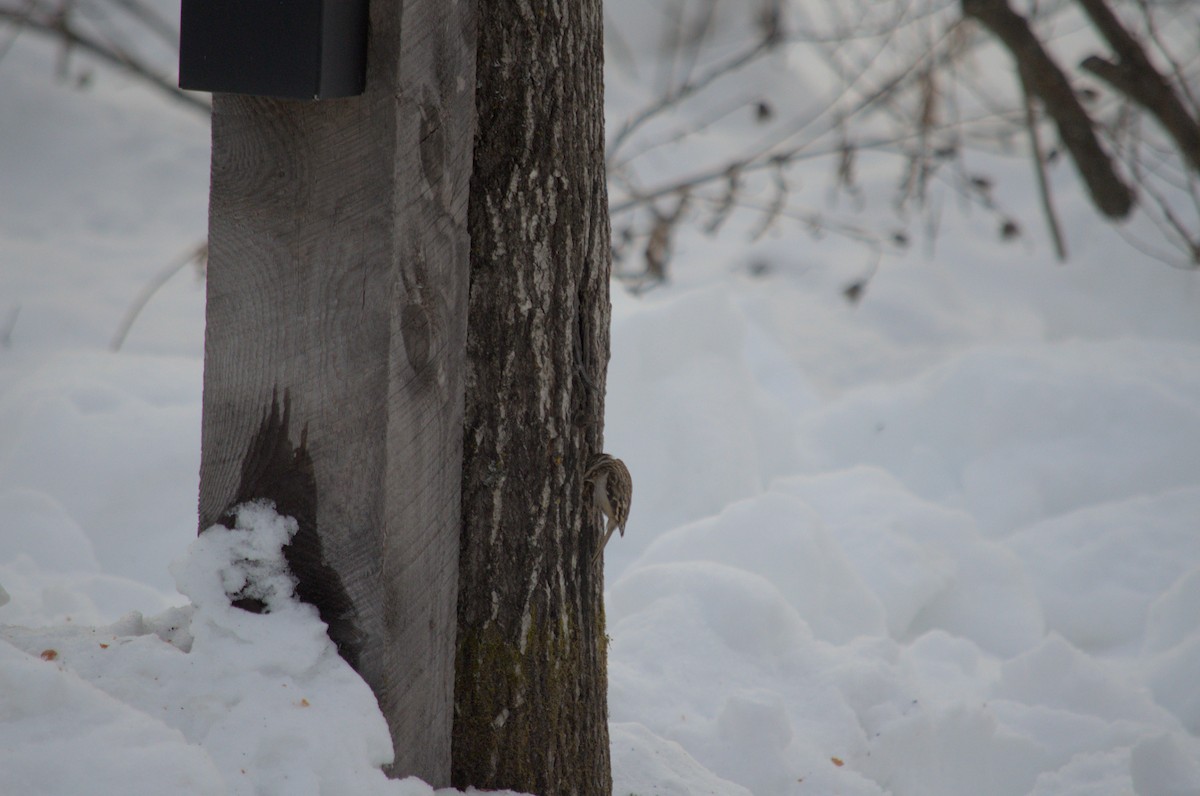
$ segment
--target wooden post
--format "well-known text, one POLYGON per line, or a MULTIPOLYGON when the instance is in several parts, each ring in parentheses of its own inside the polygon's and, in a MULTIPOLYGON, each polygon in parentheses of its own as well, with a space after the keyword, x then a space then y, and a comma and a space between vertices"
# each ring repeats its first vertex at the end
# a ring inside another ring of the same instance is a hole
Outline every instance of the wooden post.
POLYGON ((301 596, 319 607, 340 650, 372 687, 390 727, 397 756, 390 774, 418 776, 435 785, 449 784, 460 507, 462 417, 469 249, 466 220, 474 125, 474 15, 467 0, 371 0, 366 92, 359 98, 306 102, 228 95, 214 96, 210 236, 200 499, 201 529, 220 520, 241 500, 266 496, 301 523, 288 557, 299 577, 301 596))

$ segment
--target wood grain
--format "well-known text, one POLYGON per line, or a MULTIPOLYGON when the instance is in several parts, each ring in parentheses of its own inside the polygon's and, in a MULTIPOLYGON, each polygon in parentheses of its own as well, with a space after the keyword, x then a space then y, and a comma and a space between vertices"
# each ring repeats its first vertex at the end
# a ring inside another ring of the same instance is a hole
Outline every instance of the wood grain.
POLYGON ((310 588, 308 593, 329 598, 322 615, 339 619, 338 646, 373 688, 390 726, 397 756, 390 772, 444 785, 449 783, 456 597, 459 546, 461 447, 469 250, 466 215, 474 128, 474 39, 472 10, 466 1, 373 0, 366 94, 358 98, 307 103, 225 95, 214 96, 210 235, 200 502, 201 529, 219 520, 238 499, 267 496, 297 507, 317 543, 306 543, 308 576, 337 588, 310 588), (246 462, 263 446, 291 453, 268 459, 271 476, 247 476, 246 462))

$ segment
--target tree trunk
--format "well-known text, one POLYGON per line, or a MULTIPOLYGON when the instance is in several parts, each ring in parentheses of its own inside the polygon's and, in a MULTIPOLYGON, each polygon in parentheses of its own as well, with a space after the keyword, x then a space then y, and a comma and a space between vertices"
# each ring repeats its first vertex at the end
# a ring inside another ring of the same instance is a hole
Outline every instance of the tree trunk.
POLYGON ((496 0, 481 13, 476 98, 479 117, 470 200, 471 268, 463 480, 463 533, 461 549, 453 778, 455 786, 529 791, 538 794, 610 794, 606 662, 601 571, 590 562, 599 540, 599 515, 584 495, 581 480, 590 453, 599 452, 608 351, 610 246, 604 166, 602 13, 600 0, 496 0))
POLYGON ((468 3, 448 0, 372 0, 366 94, 352 99, 304 103, 218 94, 214 99, 212 170, 200 505, 201 528, 222 520, 239 501, 266 496, 299 521, 300 531, 287 552, 304 599, 318 606, 340 651, 373 689, 390 727, 397 757, 390 771, 443 785, 449 782, 456 594, 460 519, 462 406, 469 252, 466 211, 474 120, 474 18, 468 3))

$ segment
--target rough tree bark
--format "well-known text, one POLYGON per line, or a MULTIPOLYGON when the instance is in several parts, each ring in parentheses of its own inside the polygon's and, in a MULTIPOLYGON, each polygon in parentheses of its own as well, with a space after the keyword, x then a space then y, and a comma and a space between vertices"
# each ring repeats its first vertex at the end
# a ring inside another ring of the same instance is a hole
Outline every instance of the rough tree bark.
POLYGON ((449 783, 461 472, 462 406, 469 252, 466 212, 474 121, 474 17, 466 0, 372 0, 367 87, 364 97, 315 103, 217 95, 214 110, 200 506, 201 529, 221 520, 240 501, 266 496, 299 521, 300 531, 287 552, 304 599, 318 606, 340 651, 372 687, 390 726, 397 755, 392 774, 415 774, 439 786, 449 783))
POLYGON ((469 213, 472 251, 463 481, 463 515, 453 779, 458 787, 509 788, 541 794, 611 794, 606 697, 606 658, 600 572, 589 563, 599 541, 599 516, 583 495, 581 479, 589 454, 599 451, 608 350, 610 245, 603 153, 602 14, 600 0, 494 0, 481 9, 476 95, 479 119, 469 213))

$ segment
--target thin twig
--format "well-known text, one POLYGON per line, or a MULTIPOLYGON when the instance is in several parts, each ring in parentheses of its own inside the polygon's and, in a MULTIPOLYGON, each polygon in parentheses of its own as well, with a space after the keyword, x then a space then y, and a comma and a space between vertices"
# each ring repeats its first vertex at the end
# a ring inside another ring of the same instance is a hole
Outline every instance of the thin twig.
POLYGON ((1092 120, 1081 104, 1063 71, 1053 59, 1031 29, 1028 20, 1013 10, 1006 0, 960 0, 964 15, 978 20, 999 40, 1010 53, 1018 71, 1056 124, 1061 140, 1071 155, 1096 207, 1109 218, 1118 219, 1126 217, 1134 206, 1134 194, 1117 173, 1110 157, 1097 140, 1092 120))
POLYGON ((115 5, 123 9, 140 22, 171 49, 177 50, 179 45, 179 31, 172 23, 162 16, 154 9, 139 0, 107 0, 115 5))
POLYGON ((137 318, 153 296, 176 274, 186 266, 190 264, 202 265, 208 257, 208 245, 205 241, 162 269, 149 280, 129 307, 110 344, 111 350, 115 352, 120 350, 124 343, 128 334, 137 318))
POLYGON ((18 303, 12 307, 4 324, 0 329, 0 348, 8 349, 11 348, 11 340, 21 309, 21 305, 18 303))
POLYGON ((1044 149, 1041 142, 1034 104, 1034 98, 1022 78, 1026 117, 1026 121, 1039 195, 1046 224, 1055 248, 1057 259, 1061 262, 1066 262, 1068 254, 1062 230, 1053 203, 1046 173, 1044 149))
MULTIPOLYGON (((717 0, 706 0, 706 4, 700 13, 700 20, 693 26, 693 30, 687 34, 686 38, 681 48, 685 62, 682 66, 682 82, 686 83, 691 77, 697 64, 701 50, 701 46, 711 31, 717 0)), ((682 26, 682 13, 679 21, 682 26)))
POLYGON ((1179 89, 1193 116, 1200 114, 1200 106, 1189 85, 1189 81, 1180 62, 1166 46, 1158 29, 1153 13, 1146 0, 1136 0, 1140 9, 1146 26, 1146 34, 1157 50, 1170 66, 1174 78, 1174 85, 1179 89))
POLYGON ((1090 56, 1082 62, 1081 67, 1098 77, 1142 107, 1158 121, 1175 142, 1185 160, 1195 169, 1200 171, 1200 126, 1166 79, 1151 63, 1140 43, 1133 37, 1103 0, 1078 0, 1088 17, 1112 49, 1117 60, 1113 62, 1096 56, 1090 56))
POLYGON ((75 46, 112 65, 129 72, 176 100, 207 115, 212 111, 208 101, 192 93, 185 92, 177 87, 172 79, 155 71, 127 53, 109 48, 95 41, 74 27, 67 16, 56 14, 36 15, 32 11, 26 12, 0 7, 0 21, 23 26, 29 30, 61 41, 68 46, 75 46))
POLYGON ((26 0, 26 8, 24 12, 20 12, 17 21, 11 24, 11 33, 0 47, 0 62, 5 58, 20 35, 30 14, 37 4, 37 0, 26 0))
MULTIPOLYGON (((749 155, 655 188, 642 191, 630 191, 630 197, 610 205, 610 214, 615 216, 682 190, 692 190, 726 179, 730 169, 736 169, 745 174, 842 153, 843 143, 836 142, 829 145, 804 149, 798 148, 765 153, 757 151, 749 155)), ((911 131, 896 136, 856 142, 855 146, 860 151, 885 151, 916 138, 918 133, 911 131)), ((954 126, 975 124, 979 119, 955 120, 954 126)), ((946 123, 936 126, 935 131, 952 126, 946 123)))
POLYGON ((608 147, 610 157, 618 151, 632 133, 646 122, 701 90, 719 78, 734 71, 751 62, 768 49, 761 40, 751 47, 693 80, 686 81, 677 88, 664 94, 657 102, 647 107, 623 124, 608 147))

